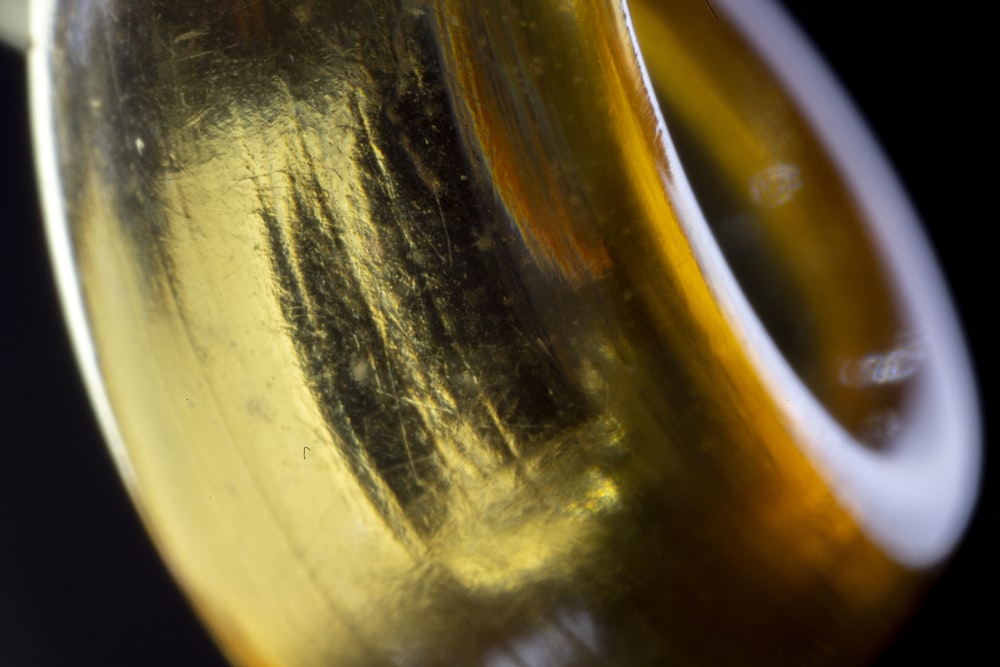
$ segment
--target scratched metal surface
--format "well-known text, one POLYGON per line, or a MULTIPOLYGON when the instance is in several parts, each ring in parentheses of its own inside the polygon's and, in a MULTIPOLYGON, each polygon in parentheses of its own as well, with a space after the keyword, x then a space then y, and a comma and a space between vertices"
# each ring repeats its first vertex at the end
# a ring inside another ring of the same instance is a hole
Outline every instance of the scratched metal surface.
MULTIPOLYGON (((920 581, 871 543, 797 443, 703 279, 673 200, 670 161, 657 151, 654 115, 624 35, 623 14, 614 3, 518 3, 500 8, 398 0, 381 2, 66 2, 59 5, 53 68, 59 165, 70 233, 94 355, 115 420, 111 441, 151 533, 228 657, 243 664, 569 664, 659 664, 663 661, 840 664, 868 654, 906 606, 920 581)), ((797 353, 817 375, 896 339, 901 317, 855 222, 840 241, 819 237, 804 242, 852 249, 851 271, 786 298, 787 306, 836 321, 839 334, 797 353), (834 300, 831 286, 848 275, 866 287, 834 300)), ((903 390, 830 391, 830 409, 858 428, 904 401, 903 390)), ((800 268, 780 244, 800 241, 779 235, 773 250, 793 277, 800 268)))

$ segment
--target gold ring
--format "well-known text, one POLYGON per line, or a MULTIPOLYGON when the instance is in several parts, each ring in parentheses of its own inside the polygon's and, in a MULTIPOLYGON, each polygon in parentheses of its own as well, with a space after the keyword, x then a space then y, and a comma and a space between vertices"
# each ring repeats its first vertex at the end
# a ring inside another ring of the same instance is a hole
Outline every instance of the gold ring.
POLYGON ((225 653, 238 664, 750 664, 851 662, 869 657, 914 598, 924 573, 951 552, 971 512, 979 464, 978 411, 966 354, 946 292, 906 199, 844 96, 784 15, 766 0, 615 0, 473 2, 450 0, 148 2, 47 0, 33 4, 32 79, 36 142, 51 244, 81 367, 116 462, 160 550, 225 653))

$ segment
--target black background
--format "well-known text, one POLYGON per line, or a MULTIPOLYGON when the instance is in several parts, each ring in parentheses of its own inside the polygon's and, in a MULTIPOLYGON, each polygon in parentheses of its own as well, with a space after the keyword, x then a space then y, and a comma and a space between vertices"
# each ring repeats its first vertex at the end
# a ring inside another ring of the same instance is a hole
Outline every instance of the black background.
MULTIPOLYGON (((222 665, 222 660, 171 581, 149 543, 112 468, 80 385, 58 308, 37 208, 26 105, 24 59, 18 52, 0 48, 0 332, 0 665, 222 665)), ((877 133, 918 208, 952 287, 978 370, 988 441, 994 400, 994 337, 987 321, 995 307, 998 284, 992 271, 1000 261, 989 235, 1000 220, 995 206, 1000 149, 996 137, 997 112, 988 94, 999 79, 988 24, 975 3, 928 3, 925 10, 910 2, 788 1, 789 6, 833 65, 877 133)), ((879 666, 903 665, 917 658, 951 664, 992 663, 997 653, 992 635, 995 624, 998 510, 995 490, 996 467, 987 449, 987 467, 980 504, 967 538, 923 604, 880 661, 879 666)))

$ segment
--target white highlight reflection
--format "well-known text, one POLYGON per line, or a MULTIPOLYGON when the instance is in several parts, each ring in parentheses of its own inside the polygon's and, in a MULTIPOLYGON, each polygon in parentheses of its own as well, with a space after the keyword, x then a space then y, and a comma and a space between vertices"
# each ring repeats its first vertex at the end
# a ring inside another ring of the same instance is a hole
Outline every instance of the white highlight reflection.
POLYGON ((796 166, 791 164, 775 164, 756 174, 752 179, 750 185, 750 195, 753 201, 766 208, 775 208, 792 200, 797 192, 802 186, 801 170, 796 166))
POLYGON ((861 359, 845 362, 841 369, 840 377, 843 384, 856 387, 864 387, 899 383, 913 376, 921 367, 925 357, 925 349, 915 340, 910 340, 886 353, 875 353, 867 355, 861 359))
POLYGON ((510 642, 506 650, 496 650, 488 654, 483 663, 485 667, 561 667, 580 664, 590 664, 599 651, 596 626, 592 617, 583 610, 562 609, 558 612, 554 621, 540 626, 534 632, 515 639, 510 642))

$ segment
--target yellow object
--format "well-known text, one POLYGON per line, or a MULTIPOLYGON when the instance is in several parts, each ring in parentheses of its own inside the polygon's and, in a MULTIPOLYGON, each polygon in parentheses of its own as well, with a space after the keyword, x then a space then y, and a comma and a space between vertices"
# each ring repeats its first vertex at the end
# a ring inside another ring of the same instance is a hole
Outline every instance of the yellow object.
POLYGON ((946 554, 968 512, 977 451, 972 413, 941 416, 929 446, 959 453, 934 469, 948 490, 939 519, 908 511, 905 497, 870 481, 882 468, 932 469, 900 449, 930 391, 967 384, 961 344, 933 327, 871 217, 811 115, 753 41, 736 3, 583 0, 486 2, 456 0, 39 2, 33 63, 48 214, 76 342, 110 443, 155 542, 229 658, 244 665, 850 664, 871 654, 907 609, 926 569, 946 554), (930 527, 907 532, 896 517, 930 527))

